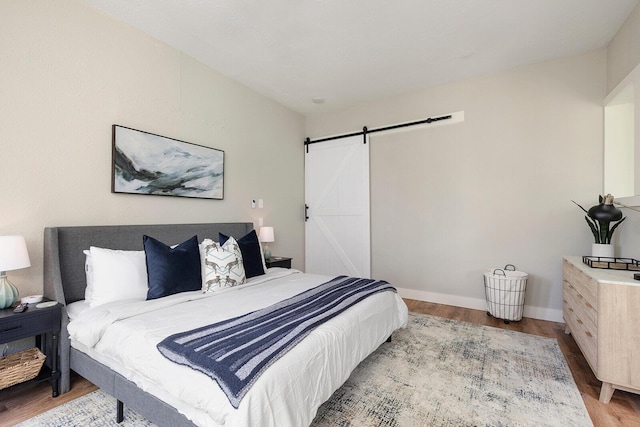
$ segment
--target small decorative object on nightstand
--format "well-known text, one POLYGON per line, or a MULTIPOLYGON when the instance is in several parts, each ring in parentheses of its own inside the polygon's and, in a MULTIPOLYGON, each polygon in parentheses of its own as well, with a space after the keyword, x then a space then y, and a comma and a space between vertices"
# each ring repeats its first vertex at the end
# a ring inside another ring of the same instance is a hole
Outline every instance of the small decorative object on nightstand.
POLYGON ((268 226, 260 227, 259 239, 264 245, 263 249, 264 257, 267 262, 271 257, 271 252, 267 244, 275 241, 274 238, 274 231, 273 227, 268 226))
POLYGON ((286 268, 291 268, 291 264, 292 258, 284 257, 279 257, 273 256, 269 259, 265 261, 267 268, 277 267, 286 268))
POLYGON ((44 381, 49 381, 52 386, 52 396, 57 397, 59 393, 59 383, 60 373, 58 363, 58 354, 59 348, 58 339, 61 328, 61 305, 51 301, 50 305, 44 308, 36 308, 36 304, 30 304, 23 312, 17 313, 11 308, 0 310, 0 343, 6 343, 34 336, 39 351, 45 354, 47 359, 47 366, 43 367, 35 378, 0 390, 0 396, 9 393, 33 383, 44 381))
POLYGON ((18 298, 18 291, 14 285, 7 279, 6 272, 8 271, 30 267, 30 261, 26 246, 24 236, 12 235, 10 236, 0 236, 0 309, 9 308, 18 298))

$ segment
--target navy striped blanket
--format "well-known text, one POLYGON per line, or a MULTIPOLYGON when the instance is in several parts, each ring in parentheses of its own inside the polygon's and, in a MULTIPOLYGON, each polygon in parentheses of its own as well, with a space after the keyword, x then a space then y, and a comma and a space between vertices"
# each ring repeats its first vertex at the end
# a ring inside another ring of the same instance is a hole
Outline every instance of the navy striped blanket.
POLYGON ((188 366, 207 375, 216 381, 227 396, 232 405, 237 408, 245 394, 265 370, 305 337, 316 327, 341 313, 353 305, 371 295, 384 291, 397 291, 385 281, 339 276, 325 283, 268 307, 241 316, 189 331, 175 334, 165 339, 156 346, 160 352, 171 361, 188 366))

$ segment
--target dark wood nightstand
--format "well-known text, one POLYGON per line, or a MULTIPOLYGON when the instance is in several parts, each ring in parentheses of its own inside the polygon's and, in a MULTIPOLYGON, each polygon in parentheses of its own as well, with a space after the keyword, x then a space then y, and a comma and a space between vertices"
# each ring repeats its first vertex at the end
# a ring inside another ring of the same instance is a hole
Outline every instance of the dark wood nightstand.
POLYGON ((45 364, 36 378, 7 388, 0 391, 0 396, 12 393, 37 382, 48 381, 52 384, 52 396, 57 397, 59 393, 59 380, 60 376, 58 356, 59 348, 58 339, 61 328, 61 304, 44 308, 36 308, 36 304, 31 304, 23 313, 14 313, 13 307, 0 310, 0 344, 35 336, 36 344, 40 351, 47 356, 45 364))
POLYGON ((292 259, 293 258, 272 256, 270 259, 266 260, 265 261, 267 268, 277 267, 286 268, 291 268, 291 263, 292 259))

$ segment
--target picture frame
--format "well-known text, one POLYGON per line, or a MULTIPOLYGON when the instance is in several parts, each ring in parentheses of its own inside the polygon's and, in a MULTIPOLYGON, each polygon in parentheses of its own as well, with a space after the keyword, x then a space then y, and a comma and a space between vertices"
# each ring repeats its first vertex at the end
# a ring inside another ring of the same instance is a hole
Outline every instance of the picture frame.
POLYGON ((120 193, 171 196, 222 200, 224 196, 224 151, 114 124, 112 128, 112 193, 120 193))

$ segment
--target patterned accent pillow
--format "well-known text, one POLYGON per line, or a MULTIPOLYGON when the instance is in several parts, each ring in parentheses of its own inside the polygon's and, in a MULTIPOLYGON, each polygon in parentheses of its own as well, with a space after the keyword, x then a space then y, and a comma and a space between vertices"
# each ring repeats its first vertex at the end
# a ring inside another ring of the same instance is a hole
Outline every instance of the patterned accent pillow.
POLYGON ((215 292, 224 289, 243 284, 246 280, 245 270, 243 264, 242 255, 238 244, 232 236, 222 246, 209 239, 203 240, 202 245, 204 252, 204 269, 203 292, 215 292))
MULTIPOLYGON (((265 274, 266 267, 259 240, 255 230, 252 230, 246 235, 236 240, 240 248, 242 254, 243 262, 247 278, 251 278, 257 276, 265 274)), ((229 237, 219 232, 219 242, 223 245, 229 237)))

